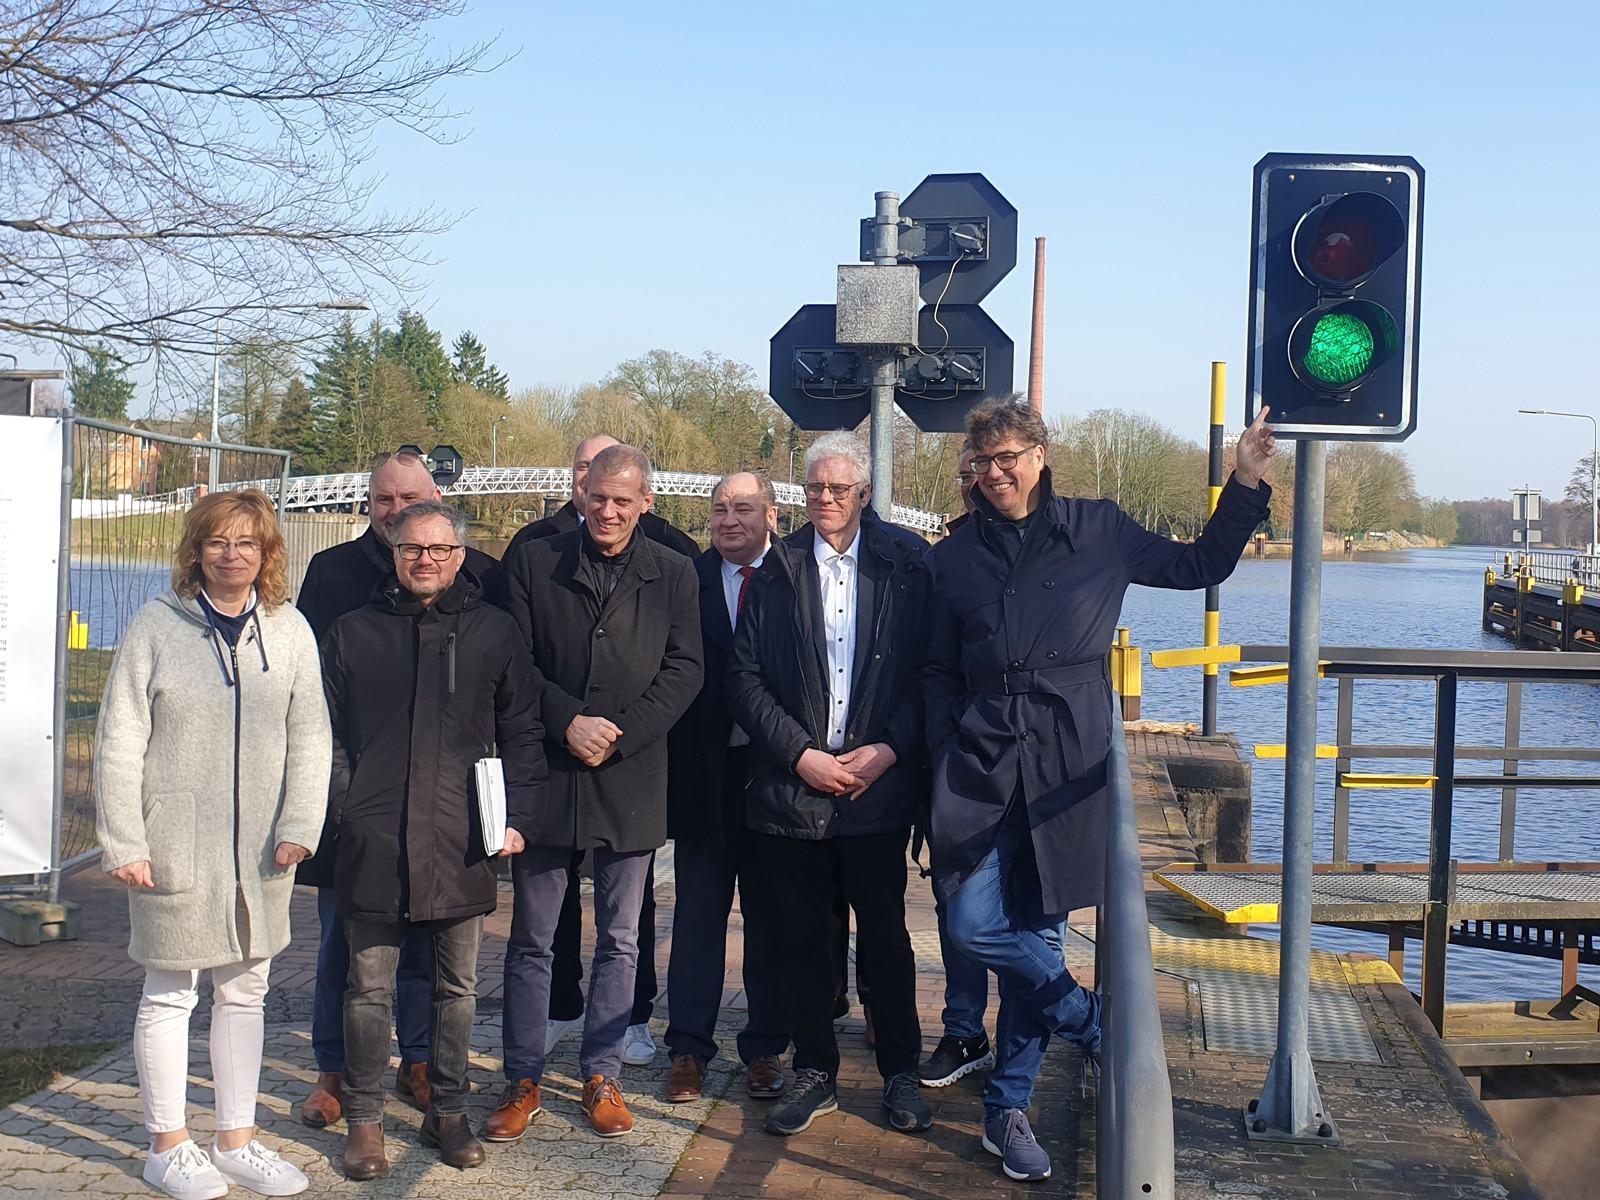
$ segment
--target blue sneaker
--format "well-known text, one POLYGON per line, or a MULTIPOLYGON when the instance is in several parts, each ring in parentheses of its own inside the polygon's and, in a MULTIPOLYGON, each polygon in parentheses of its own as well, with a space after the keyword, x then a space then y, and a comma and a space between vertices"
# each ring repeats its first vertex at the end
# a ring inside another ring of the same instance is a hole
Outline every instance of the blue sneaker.
POLYGON ((992 1115, 986 1115, 982 1144, 985 1150, 1001 1158, 1004 1173, 1012 1180, 1034 1182, 1051 1178, 1051 1164, 1047 1154, 1035 1139, 1025 1113, 1017 1109, 1006 1109, 992 1115))

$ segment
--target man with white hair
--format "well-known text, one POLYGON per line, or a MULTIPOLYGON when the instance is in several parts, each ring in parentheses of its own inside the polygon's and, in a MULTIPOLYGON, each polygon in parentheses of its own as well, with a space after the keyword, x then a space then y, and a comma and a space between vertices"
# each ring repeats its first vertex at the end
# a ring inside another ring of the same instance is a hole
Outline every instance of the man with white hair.
MULTIPOLYGON (((379 455, 372 465, 367 496, 369 527, 360 537, 319 552, 311 559, 295 602, 320 642, 340 617, 364 608, 394 571, 390 534, 397 519, 412 504, 441 501, 441 494, 423 458, 410 451, 379 455)), ((321 929, 311 1031, 319 1082, 300 1108, 300 1118, 308 1127, 325 1128, 343 1117, 342 1073, 345 1067, 343 1002, 348 972, 348 950, 342 923, 335 914, 334 865, 337 853, 337 828, 330 822, 324 830, 317 854, 298 867, 297 883, 317 887, 321 929)), ((429 1009, 434 970, 431 939, 419 932, 406 940, 399 961, 395 1016, 401 1063, 396 1079, 396 1090, 424 1112, 428 1109, 429 1009)), ((466 546, 462 566, 481 586, 491 586, 497 563, 492 556, 466 546)))
POLYGON ((810 523, 773 546, 755 575, 735 639, 727 682, 730 711, 753 743, 744 814, 753 852, 749 883, 765 892, 759 907, 778 916, 784 989, 789 1001, 795 1054, 793 1082, 771 1110, 764 1128, 779 1136, 800 1133, 818 1116, 835 1110, 839 1053, 834 1033, 836 950, 830 928, 841 893, 857 916, 858 960, 870 961, 877 1064, 885 1083, 881 1102, 892 1128, 917 1133, 931 1127, 932 1111, 918 1093, 919 1028, 915 991, 915 963, 905 922, 906 851, 911 825, 925 795, 918 672, 928 580, 921 543, 870 515, 869 453, 860 440, 841 430, 819 438, 807 452, 805 492, 810 523))

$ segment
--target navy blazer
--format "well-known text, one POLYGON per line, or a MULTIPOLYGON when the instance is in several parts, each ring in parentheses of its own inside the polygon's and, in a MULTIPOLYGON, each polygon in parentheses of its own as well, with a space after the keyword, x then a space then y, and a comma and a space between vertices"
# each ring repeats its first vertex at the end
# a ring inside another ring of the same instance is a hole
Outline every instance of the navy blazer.
POLYGON ((1018 553, 1014 536, 979 492, 973 517, 930 551, 932 623, 922 675, 933 776, 929 839, 936 889, 949 896, 992 849, 1000 819, 1015 794, 1027 807, 1044 915, 1056 916, 1101 902, 1106 832, 1105 782, 1112 710, 1106 658, 1128 585, 1194 590, 1228 578, 1266 509, 1272 489, 1264 483, 1252 490, 1229 478, 1216 511, 1194 544, 1178 543, 1146 530, 1111 501, 1058 498, 1046 468, 1041 481, 1041 498, 1018 553))

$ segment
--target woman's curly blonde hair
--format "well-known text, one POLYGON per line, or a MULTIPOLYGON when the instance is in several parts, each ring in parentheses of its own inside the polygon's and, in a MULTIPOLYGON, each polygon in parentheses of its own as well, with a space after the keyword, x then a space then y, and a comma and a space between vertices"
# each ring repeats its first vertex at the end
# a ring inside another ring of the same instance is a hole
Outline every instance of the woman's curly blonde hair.
POLYGON ((257 488, 213 492, 199 500, 187 513, 173 565, 171 585, 179 595, 194 598, 204 585, 201 558, 203 543, 241 520, 259 547, 260 570, 255 585, 258 600, 269 612, 288 600, 286 545, 279 526, 274 501, 257 488))

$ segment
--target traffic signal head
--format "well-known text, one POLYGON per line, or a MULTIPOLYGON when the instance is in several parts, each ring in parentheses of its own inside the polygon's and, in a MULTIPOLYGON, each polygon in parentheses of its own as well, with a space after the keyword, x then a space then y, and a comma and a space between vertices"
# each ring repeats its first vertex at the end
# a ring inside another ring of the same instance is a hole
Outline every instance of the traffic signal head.
POLYGON ((1402 441, 1416 426, 1415 392, 1423 170, 1411 159, 1336 160, 1314 156, 1270 155, 1257 164, 1250 297, 1250 350, 1247 360, 1247 423, 1263 404, 1272 407, 1272 424, 1286 436, 1402 441))

